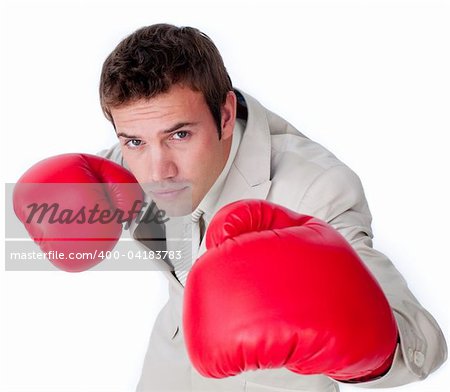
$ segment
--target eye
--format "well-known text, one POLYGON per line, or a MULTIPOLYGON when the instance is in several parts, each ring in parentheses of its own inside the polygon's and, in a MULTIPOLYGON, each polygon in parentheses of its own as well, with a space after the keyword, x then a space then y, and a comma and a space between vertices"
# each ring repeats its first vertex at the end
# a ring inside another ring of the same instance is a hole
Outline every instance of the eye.
POLYGON ((142 141, 138 139, 131 139, 127 141, 126 140, 125 144, 127 147, 132 148, 136 148, 142 145, 142 141))
POLYGON ((178 140, 184 139, 188 137, 189 136, 189 132, 187 131, 179 131, 175 133, 172 136, 173 139, 178 140))

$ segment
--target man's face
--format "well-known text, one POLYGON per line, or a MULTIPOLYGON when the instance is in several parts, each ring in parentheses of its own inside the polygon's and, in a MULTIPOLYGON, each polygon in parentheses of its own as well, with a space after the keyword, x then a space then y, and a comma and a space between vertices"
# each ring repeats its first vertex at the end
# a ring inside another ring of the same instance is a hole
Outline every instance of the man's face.
POLYGON ((184 215, 193 211, 214 183, 225 165, 230 150, 232 131, 234 126, 236 101, 234 93, 230 92, 222 109, 222 137, 219 141, 217 127, 202 93, 180 85, 173 85, 169 91, 147 100, 142 99, 110 110, 120 142, 124 160, 145 191, 155 202, 159 208, 164 210, 170 215, 184 215))

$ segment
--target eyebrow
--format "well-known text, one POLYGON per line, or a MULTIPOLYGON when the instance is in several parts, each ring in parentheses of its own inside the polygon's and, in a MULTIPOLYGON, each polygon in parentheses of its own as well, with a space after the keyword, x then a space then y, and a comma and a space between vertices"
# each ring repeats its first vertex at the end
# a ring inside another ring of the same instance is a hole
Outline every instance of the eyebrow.
MULTIPOLYGON (((179 122, 170 128, 162 131, 160 133, 166 134, 167 133, 171 133, 177 130, 186 126, 193 126, 197 124, 196 122, 179 122)), ((116 137, 122 137, 132 139, 137 139, 142 138, 139 136, 127 134, 126 132, 118 132, 116 137)))

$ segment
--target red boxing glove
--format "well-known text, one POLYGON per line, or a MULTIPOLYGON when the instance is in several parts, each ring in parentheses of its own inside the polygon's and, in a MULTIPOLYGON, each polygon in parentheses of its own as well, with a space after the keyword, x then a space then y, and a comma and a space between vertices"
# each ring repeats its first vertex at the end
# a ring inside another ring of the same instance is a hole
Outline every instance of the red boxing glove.
POLYGON ((346 240, 333 228, 322 221, 261 200, 245 200, 230 204, 221 209, 211 222, 206 235, 207 251, 195 263, 188 276, 185 289, 183 323, 187 349, 192 363, 202 376, 220 378, 235 375, 248 370, 283 367, 300 374, 323 374, 339 380, 371 379, 384 374, 391 366, 397 341, 397 327, 391 308, 378 283, 346 240))
POLYGON ((143 203, 143 192, 133 175, 123 167, 109 160, 97 156, 85 154, 64 154, 40 161, 28 170, 19 180, 14 189, 13 200, 15 213, 25 226, 29 234, 54 265, 63 270, 71 272, 78 272, 88 269, 102 261, 105 252, 113 249, 121 235, 123 222, 130 222, 137 214, 143 203), (75 255, 79 253, 88 253, 90 258, 83 259, 69 258, 69 254, 75 255), (66 257, 61 259, 58 254, 66 257))

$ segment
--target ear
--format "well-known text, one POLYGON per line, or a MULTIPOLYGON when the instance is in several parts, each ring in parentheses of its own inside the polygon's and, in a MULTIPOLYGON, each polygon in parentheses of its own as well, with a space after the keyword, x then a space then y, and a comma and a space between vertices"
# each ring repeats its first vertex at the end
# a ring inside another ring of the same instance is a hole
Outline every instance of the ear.
POLYGON ((226 100, 224 104, 221 109, 221 117, 222 135, 222 139, 228 139, 233 133, 236 118, 236 114, 237 100, 235 93, 233 91, 229 91, 227 94, 226 100))

